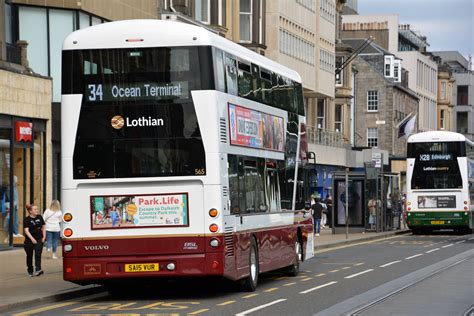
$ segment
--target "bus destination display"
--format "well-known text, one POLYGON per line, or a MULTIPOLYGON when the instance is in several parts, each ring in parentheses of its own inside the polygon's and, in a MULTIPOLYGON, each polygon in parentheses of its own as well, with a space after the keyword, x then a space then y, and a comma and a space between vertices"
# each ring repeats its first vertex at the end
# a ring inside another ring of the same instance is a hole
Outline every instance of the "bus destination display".
POLYGON ((174 81, 176 82, 162 83, 152 83, 148 82, 129 84, 104 84, 100 83, 96 84, 88 84, 86 87, 86 100, 90 102, 112 101, 125 100, 136 101, 170 99, 179 99, 188 98, 189 96, 188 82, 182 81, 174 81))

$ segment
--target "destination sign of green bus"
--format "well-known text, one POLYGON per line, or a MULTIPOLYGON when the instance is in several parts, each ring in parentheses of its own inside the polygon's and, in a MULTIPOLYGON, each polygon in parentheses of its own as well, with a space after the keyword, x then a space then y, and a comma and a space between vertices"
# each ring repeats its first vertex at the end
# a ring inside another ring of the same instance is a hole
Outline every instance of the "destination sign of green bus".
POLYGON ((122 100, 139 101, 169 99, 185 99, 189 98, 189 93, 188 82, 184 81, 175 81, 177 82, 161 83, 155 83, 145 82, 126 84, 104 84, 100 83, 92 84, 87 84, 85 96, 87 101, 92 102, 115 101, 122 100))

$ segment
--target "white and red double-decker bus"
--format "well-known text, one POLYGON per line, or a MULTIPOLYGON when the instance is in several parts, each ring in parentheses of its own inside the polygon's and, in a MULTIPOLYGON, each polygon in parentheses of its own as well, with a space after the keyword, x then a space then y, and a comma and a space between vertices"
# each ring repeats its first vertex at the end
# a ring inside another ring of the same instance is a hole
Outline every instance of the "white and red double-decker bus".
POLYGON ((135 20, 108 23, 77 31, 68 36, 63 44, 62 67, 62 196, 64 215, 63 237, 64 279, 79 284, 112 284, 134 278, 221 276, 241 282, 246 290, 255 290, 259 273, 284 268, 296 276, 300 262, 313 256, 312 218, 304 209, 305 192, 302 167, 305 161, 304 112, 301 79, 296 72, 200 27, 177 22, 154 20, 135 20))

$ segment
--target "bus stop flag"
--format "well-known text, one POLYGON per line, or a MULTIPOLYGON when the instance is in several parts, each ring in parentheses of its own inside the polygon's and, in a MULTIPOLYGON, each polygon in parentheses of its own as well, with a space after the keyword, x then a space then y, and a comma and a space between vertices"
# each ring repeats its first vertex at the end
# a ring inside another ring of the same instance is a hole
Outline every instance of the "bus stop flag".
POLYGON ((416 118, 417 115, 411 115, 414 113, 412 113, 409 115, 403 120, 398 124, 398 138, 400 138, 403 136, 408 137, 413 131, 415 126, 416 118))

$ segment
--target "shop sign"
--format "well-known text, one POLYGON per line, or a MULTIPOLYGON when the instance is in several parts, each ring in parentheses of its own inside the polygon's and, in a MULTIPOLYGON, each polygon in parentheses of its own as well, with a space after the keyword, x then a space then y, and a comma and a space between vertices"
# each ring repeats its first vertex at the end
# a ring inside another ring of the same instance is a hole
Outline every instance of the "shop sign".
POLYGON ((33 127, 31 122, 20 121, 16 121, 15 124, 15 138, 16 142, 32 142, 32 133, 33 127))

